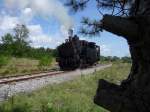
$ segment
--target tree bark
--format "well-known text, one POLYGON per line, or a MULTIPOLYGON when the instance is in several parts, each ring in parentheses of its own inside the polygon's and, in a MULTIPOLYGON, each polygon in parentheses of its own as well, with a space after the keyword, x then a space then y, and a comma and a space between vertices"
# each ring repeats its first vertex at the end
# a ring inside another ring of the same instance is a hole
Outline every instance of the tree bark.
POLYGON ((137 33, 138 29, 138 25, 128 18, 125 18, 117 16, 108 15, 104 15, 102 22, 102 28, 109 32, 110 32, 119 36, 121 36, 128 39, 128 38, 132 37, 130 38, 136 38, 138 36, 137 33))
POLYGON ((117 35, 122 36, 126 39, 129 45, 131 54, 132 61, 132 65, 130 73, 127 79, 123 81, 120 85, 116 85, 108 82, 104 80, 99 80, 99 82, 97 92, 94 98, 94 102, 99 105, 111 111, 112 112, 150 112, 150 18, 149 13, 143 13, 147 15, 139 15, 134 18, 125 18, 113 16, 105 15, 102 21, 102 25, 104 29, 117 35))

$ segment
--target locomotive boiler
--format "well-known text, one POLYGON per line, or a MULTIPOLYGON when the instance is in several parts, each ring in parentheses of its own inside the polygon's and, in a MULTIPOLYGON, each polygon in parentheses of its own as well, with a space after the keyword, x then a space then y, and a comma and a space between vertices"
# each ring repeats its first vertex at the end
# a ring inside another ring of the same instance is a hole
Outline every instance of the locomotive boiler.
POLYGON ((73 70, 79 68, 85 68, 93 65, 97 63, 100 59, 100 47, 95 44, 94 42, 90 42, 83 40, 79 40, 79 37, 76 35, 73 36, 71 31, 69 38, 68 40, 67 38, 65 43, 63 43, 57 47, 58 57, 57 56, 57 61, 59 65, 61 70, 73 70))

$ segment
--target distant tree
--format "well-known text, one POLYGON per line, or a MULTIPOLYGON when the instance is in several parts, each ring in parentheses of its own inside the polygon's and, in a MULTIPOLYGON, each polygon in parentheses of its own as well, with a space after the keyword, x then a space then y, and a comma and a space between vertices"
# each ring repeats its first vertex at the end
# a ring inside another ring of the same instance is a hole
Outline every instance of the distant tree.
POLYGON ((3 36, 2 37, 2 43, 0 47, 0 53, 4 55, 11 55, 13 52, 13 47, 14 39, 13 35, 12 35, 9 33, 8 33, 3 36))
POLYGON ((113 56, 112 58, 112 62, 113 60, 115 62, 120 60, 120 58, 116 56, 113 56))
POLYGON ((32 58, 34 59, 41 60, 48 59, 48 57, 53 58, 51 57, 55 57, 55 53, 52 51, 56 51, 49 48, 45 49, 44 47, 38 48, 31 47, 29 43, 30 43, 29 38, 28 40, 29 35, 29 31, 27 27, 24 25, 17 25, 14 29, 13 35, 9 33, 8 33, 3 36, 2 35, 2 40, 0 41, 2 41, 0 45, 0 55, 3 54, 1 55, 8 56, 8 54, 11 58, 11 56, 16 57, 32 58), (45 57, 47 58, 42 58, 45 57))
POLYGON ((15 36, 14 37, 15 41, 13 46, 14 50, 14 53, 12 53, 16 56, 20 56, 18 57, 22 56, 21 57, 26 55, 26 48, 28 47, 29 43, 28 39, 29 35, 29 31, 26 26, 27 25, 19 25, 19 24, 14 28, 14 32, 15 36))
POLYGON ((14 41, 14 37, 9 33, 5 34, 7 35, 2 36, 2 43, 5 44, 10 44, 8 45, 13 44, 14 41))
POLYGON ((120 58, 116 56, 102 56, 100 57, 101 61, 106 61, 115 62, 120 60, 120 58))
POLYGON ((28 39, 29 35, 29 31, 26 26, 27 25, 20 25, 18 24, 14 29, 15 36, 14 37, 16 42, 23 45, 27 45, 29 43, 28 39))
POLYGON ((132 62, 131 57, 130 57, 124 56, 126 57, 122 57, 121 60, 125 63, 131 63, 132 62))
POLYGON ((55 50, 53 50, 53 55, 54 57, 58 57, 58 52, 55 48, 55 50))

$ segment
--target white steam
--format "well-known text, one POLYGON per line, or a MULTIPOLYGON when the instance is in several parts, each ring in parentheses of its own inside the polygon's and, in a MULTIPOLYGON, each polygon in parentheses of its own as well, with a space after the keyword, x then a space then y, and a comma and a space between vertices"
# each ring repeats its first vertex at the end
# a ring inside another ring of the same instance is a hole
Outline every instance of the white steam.
MULTIPOLYGON (((60 22, 61 26, 62 27, 66 29, 67 31, 68 29, 73 27, 73 22, 72 18, 68 15, 67 10, 60 1, 56 0, 5 0, 5 4, 7 8, 15 9, 20 10, 25 12, 23 13, 26 14, 27 14, 27 19, 28 17, 30 18, 34 16, 35 15, 39 15, 44 18, 54 17, 60 22), (32 16, 31 14, 32 11, 32 16)), ((26 18, 26 17, 24 14, 23 16, 23 18, 26 18)))

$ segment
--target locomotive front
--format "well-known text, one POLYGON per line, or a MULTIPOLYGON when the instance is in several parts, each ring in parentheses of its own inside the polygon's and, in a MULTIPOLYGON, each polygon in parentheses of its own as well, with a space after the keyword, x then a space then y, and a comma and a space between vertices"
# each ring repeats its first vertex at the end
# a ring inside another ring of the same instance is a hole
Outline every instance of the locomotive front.
POLYGON ((57 47, 58 55, 57 62, 58 62, 61 69, 64 70, 73 70, 79 67, 80 65, 80 55, 79 57, 80 51, 80 47, 79 38, 76 36, 72 37, 68 37, 70 38, 66 40, 66 42, 57 47))
POLYGON ((79 40, 79 37, 76 35, 73 36, 73 32, 71 29, 69 39, 66 39, 66 42, 57 47, 58 54, 57 61, 59 65, 61 70, 73 70, 77 68, 84 68, 90 66, 91 66, 97 62, 98 60, 99 62, 100 52, 100 47, 96 45, 92 42, 88 42, 84 40, 79 40))

